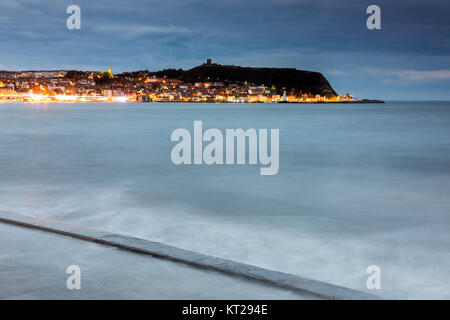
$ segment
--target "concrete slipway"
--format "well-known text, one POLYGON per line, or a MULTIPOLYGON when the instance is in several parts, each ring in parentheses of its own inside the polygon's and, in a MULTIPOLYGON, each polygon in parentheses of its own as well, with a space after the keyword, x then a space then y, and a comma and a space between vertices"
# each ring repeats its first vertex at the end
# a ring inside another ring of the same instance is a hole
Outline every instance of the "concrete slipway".
POLYGON ((7 212, 0 213, 0 243, 0 299, 377 299, 378 297, 362 292, 298 276, 265 269, 174 247, 159 243, 27 215, 7 212), (66 285, 66 268, 70 265, 79 265, 82 271, 82 290, 67 290, 66 285), (84 240, 88 242, 77 241, 68 237, 84 240), (27 230, 18 226, 34 229, 27 230))

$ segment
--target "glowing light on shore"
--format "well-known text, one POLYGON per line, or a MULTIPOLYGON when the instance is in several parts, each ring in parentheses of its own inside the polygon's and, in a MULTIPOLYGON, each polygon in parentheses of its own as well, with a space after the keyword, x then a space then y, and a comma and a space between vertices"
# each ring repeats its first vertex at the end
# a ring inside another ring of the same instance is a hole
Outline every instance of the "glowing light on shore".
POLYGON ((30 94, 29 96, 32 101, 36 101, 37 102, 42 101, 48 98, 44 95, 40 94, 30 94))
POLYGON ((129 97, 123 96, 119 96, 117 97, 113 97, 113 101, 120 102, 127 102, 129 101, 129 97))
POLYGON ((76 101, 78 99, 77 96, 65 95, 56 95, 55 98, 56 100, 61 101, 76 101))

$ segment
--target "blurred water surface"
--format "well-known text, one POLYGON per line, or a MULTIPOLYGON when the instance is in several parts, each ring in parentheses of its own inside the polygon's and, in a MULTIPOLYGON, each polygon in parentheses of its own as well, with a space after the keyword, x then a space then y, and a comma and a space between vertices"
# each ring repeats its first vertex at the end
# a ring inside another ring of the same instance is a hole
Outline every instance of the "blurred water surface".
MULTIPOLYGON (((450 298, 450 102, 389 102, 385 104, 318 104, 314 105, 232 104, 0 104, 0 209, 37 215, 162 242, 201 252, 313 278, 366 291, 366 267, 379 264, 382 271, 382 289, 375 293, 390 298, 450 298), (221 129, 280 128, 280 170, 276 176, 260 176, 258 166, 175 166, 170 159, 172 130, 185 127, 192 132, 194 119, 203 121, 203 127, 221 129)), ((8 258, 8 252, 2 252, 0 271, 8 258)), ((22 245, 11 242, 10 247, 22 245)))

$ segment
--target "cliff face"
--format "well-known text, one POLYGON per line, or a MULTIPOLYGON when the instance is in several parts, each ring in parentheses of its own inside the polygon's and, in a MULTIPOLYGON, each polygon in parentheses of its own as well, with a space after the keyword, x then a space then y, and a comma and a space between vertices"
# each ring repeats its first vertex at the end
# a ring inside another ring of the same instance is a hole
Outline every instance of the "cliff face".
POLYGON ((304 71, 291 68, 256 68, 210 64, 205 64, 186 71, 180 69, 178 70, 171 69, 152 73, 158 77, 165 76, 169 78, 174 78, 181 79, 187 82, 213 81, 230 82, 244 82, 253 83, 257 85, 275 86, 279 91, 284 87, 288 92, 292 89, 297 91, 301 90, 304 93, 314 94, 319 94, 323 96, 333 96, 337 95, 326 78, 319 72, 304 71))

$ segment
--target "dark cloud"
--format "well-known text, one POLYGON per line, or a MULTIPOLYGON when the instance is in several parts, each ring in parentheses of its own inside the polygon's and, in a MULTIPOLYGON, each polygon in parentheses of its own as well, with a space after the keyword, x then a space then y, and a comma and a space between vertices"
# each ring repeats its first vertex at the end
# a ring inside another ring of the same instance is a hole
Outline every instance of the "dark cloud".
POLYGON ((195 66, 209 56, 219 63, 261 66, 292 67, 321 71, 328 77, 339 92, 350 91, 360 96, 388 98, 450 98, 450 91, 438 89, 445 85, 450 86, 450 80, 447 76, 450 69, 450 24, 448 20, 450 4, 447 0, 372 1, 294 0, 218 0, 214 1, 194 0, 94 0, 1 0, 0 5, 0 69, 47 69, 52 68, 103 69, 110 67, 117 72, 136 69, 184 68, 195 66), (378 4, 382 11, 382 30, 370 31, 365 27, 366 9, 371 4, 378 4), (69 31, 66 27, 66 7, 72 4, 78 4, 82 10, 82 30, 69 31), (409 89, 404 82, 410 82, 409 89))

